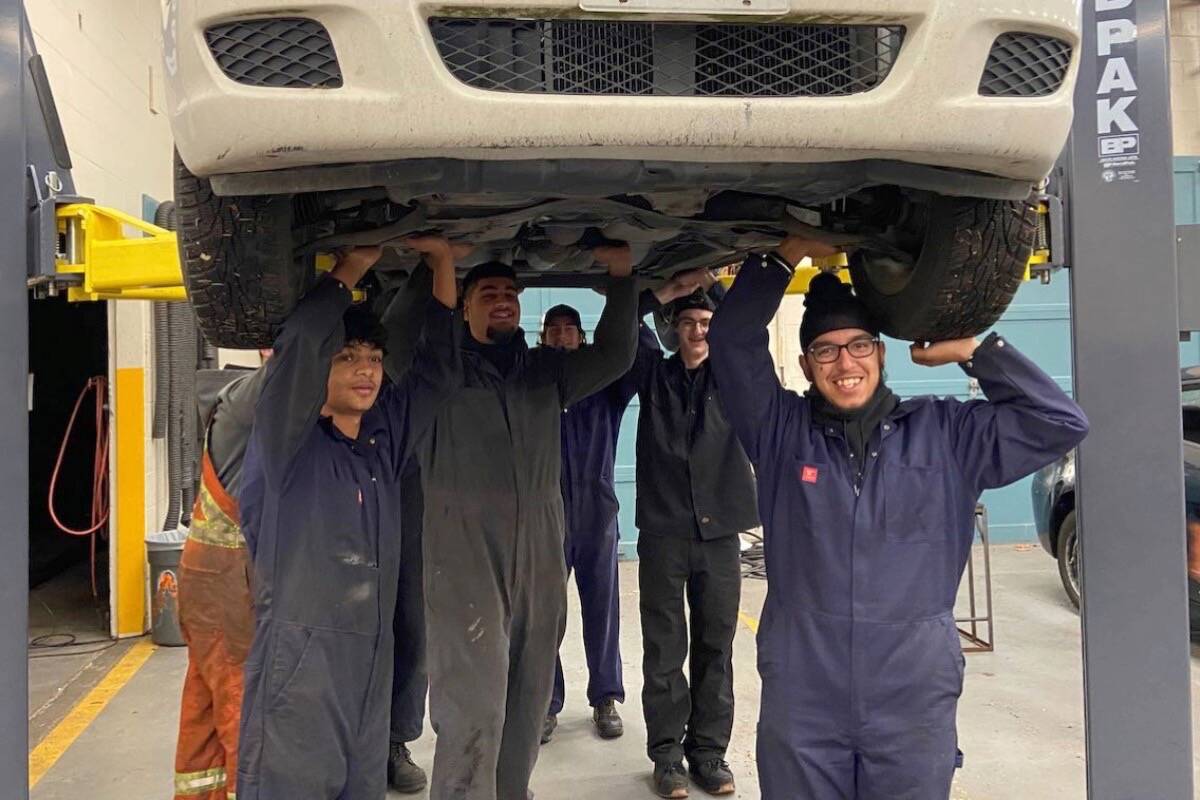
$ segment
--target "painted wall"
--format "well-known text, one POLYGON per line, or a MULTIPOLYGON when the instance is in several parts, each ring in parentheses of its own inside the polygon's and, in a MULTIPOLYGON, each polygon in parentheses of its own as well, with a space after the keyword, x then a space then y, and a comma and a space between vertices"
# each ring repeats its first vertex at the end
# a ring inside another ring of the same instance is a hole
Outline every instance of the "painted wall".
MULTIPOLYGON (((98 202, 140 217, 144 210, 143 198, 168 199, 172 196, 171 156, 172 140, 165 116, 159 48, 161 10, 159 0, 40 0, 25 3, 39 53, 43 56, 74 165, 72 170, 78 192, 98 202)), ((143 497, 117 494, 122 486, 114 486, 115 527, 130 534, 120 539, 128 545, 122 553, 116 535, 113 539, 113 564, 128 564, 136 572, 144 561, 140 534, 157 527, 165 510, 166 480, 165 447, 145 436, 143 444, 143 497)), ((143 302, 109 303, 110 361, 114 387, 154 386, 151 305, 143 302)), ((140 605, 121 603, 112 616, 121 633, 142 633, 144 610, 140 605)), ((122 403, 139 402, 143 432, 149 432, 152 418, 152 392, 142 391, 140 396, 120 396, 122 403)), ((129 573, 113 579, 114 593, 143 591, 144 573, 129 573)), ((116 429, 128 418, 124 405, 116 410, 116 429)), ((113 432, 119 445, 122 430, 113 432)))
POLYGON ((1200 5, 1192 0, 1170 0, 1170 60, 1174 152, 1178 155, 1200 154, 1200 82, 1197 78, 1200 67, 1200 5))

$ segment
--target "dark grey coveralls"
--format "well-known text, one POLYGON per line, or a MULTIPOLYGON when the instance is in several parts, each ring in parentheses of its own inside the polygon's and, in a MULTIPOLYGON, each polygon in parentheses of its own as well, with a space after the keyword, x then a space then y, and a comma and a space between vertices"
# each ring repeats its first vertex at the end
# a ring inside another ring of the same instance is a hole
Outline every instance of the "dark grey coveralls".
POLYGON ((431 722, 437 737, 430 800, 525 800, 554 679, 556 654, 565 626, 564 514, 560 483, 561 454, 560 417, 562 409, 613 382, 630 368, 636 347, 636 296, 634 279, 616 279, 609 282, 608 301, 596 331, 595 344, 579 351, 529 350, 521 339, 512 369, 504 376, 474 348, 461 349, 464 385, 441 409, 433 430, 420 450, 424 492, 424 564, 431 722))
POLYGON ((425 337, 413 368, 400 383, 384 387, 375 405, 363 416, 358 439, 349 439, 321 414, 331 361, 344 342, 342 315, 351 302, 350 292, 328 277, 311 290, 284 324, 267 371, 244 464, 241 506, 244 533, 253 558, 256 619, 254 642, 246 662, 238 786, 242 800, 380 800, 385 796, 388 724, 392 670, 392 623, 400 558, 401 472, 417 434, 429 427, 438 408, 461 378, 456 358, 458 319, 440 303, 430 304, 425 324, 425 337))

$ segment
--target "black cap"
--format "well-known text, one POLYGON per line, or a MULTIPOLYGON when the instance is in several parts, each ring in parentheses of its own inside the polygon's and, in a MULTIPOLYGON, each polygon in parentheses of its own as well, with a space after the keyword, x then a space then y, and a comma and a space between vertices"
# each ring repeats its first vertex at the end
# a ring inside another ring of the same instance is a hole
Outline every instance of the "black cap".
POLYGON ((831 331, 854 328, 862 329, 878 337, 880 330, 873 316, 859 298, 854 295, 850 286, 844 283, 833 273, 821 273, 812 279, 805 301, 805 311, 800 328, 800 341, 802 350, 806 351, 815 339, 831 331))
POLYGON ((703 310, 715 312, 716 304, 703 289, 697 289, 693 293, 677 299, 668 304, 663 310, 664 316, 674 323, 681 312, 689 310, 703 310))
POLYGON ((465 296, 472 286, 482 279, 499 277, 511 279, 516 284, 516 274, 512 266, 496 261, 488 261, 473 267, 467 274, 463 280, 462 292, 465 296))
POLYGON ((578 310, 569 305, 563 304, 559 304, 547 310, 543 317, 543 329, 554 319, 566 318, 582 332, 581 316, 578 310))

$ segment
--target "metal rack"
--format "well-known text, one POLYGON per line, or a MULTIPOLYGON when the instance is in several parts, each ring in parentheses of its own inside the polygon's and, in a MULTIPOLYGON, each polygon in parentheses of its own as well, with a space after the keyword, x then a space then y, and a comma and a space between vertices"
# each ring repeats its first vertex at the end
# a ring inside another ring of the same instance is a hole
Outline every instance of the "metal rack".
POLYGON ((960 636, 965 642, 963 648, 964 653, 994 652, 994 617, 992 599, 992 586, 990 566, 990 543, 987 512, 986 506, 981 503, 976 505, 975 516, 975 530, 982 549, 984 593, 982 615, 977 598, 977 584, 975 574, 975 546, 971 547, 970 553, 967 563, 967 580, 968 616, 955 618, 960 636), (981 635, 980 628, 986 628, 986 635, 981 635))

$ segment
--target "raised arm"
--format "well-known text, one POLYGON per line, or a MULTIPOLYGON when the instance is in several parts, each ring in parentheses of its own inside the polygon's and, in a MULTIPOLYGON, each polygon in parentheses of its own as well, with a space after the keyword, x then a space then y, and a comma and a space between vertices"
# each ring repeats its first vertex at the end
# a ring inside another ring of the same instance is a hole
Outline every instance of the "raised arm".
POLYGON ((777 426, 782 425, 782 401, 784 393, 769 348, 768 325, 777 312, 792 275, 790 265, 777 256, 751 255, 741 267, 736 279, 712 318, 708 339, 713 372, 721 389, 721 401, 729 421, 751 461, 756 463, 770 455, 770 443, 775 437, 777 426))
MULTIPOLYGON (((568 353, 564 356, 559 381, 560 402, 564 408, 607 387, 627 372, 633 364, 637 345, 636 311, 637 307, 636 283, 632 275, 632 259, 618 257, 609 261, 609 278, 606 294, 606 302, 595 332, 594 342, 591 346, 568 353)), ((604 263, 606 253, 619 251, 623 248, 597 248, 596 258, 604 263)))
POLYGON ((767 326, 777 313, 796 266, 805 258, 834 254, 835 249, 821 242, 790 236, 768 255, 752 255, 741 267, 731 289, 726 293, 713 317, 708 338, 714 373, 722 389, 720 396, 728 418, 749 458, 756 463, 771 456, 771 448, 787 421, 788 405, 784 401, 787 394, 781 384, 770 352, 767 326))
POLYGON ((387 332, 387 352, 384 363, 387 375, 394 382, 399 380, 409 369, 412 364, 426 319, 426 312, 433 301, 432 294, 433 273, 423 260, 414 270, 389 304, 381 320, 387 332))
POLYGON ((389 372, 395 382, 379 399, 391 421, 395 436, 395 464, 402 469, 416 442, 433 423, 442 405, 462 384, 461 356, 459 351, 462 325, 454 310, 457 304, 455 273, 456 256, 467 253, 466 248, 453 246, 442 237, 420 237, 407 240, 410 246, 425 254, 426 277, 413 274, 418 282, 405 290, 410 296, 394 300, 387 312, 407 313, 407 318, 387 322, 390 349, 394 330, 401 327, 413 343, 399 377, 389 372), (428 287, 423 298, 418 293, 422 284, 428 287), (397 302, 402 300, 407 307, 396 308, 397 302), (416 327, 413 318, 421 323, 416 327))
POLYGON ((963 472, 979 491, 1009 484, 1032 473, 1065 454, 1080 443, 1088 432, 1088 422, 1082 410, 1046 373, 1003 338, 993 333, 977 348, 973 340, 960 340, 923 347, 914 344, 912 357, 916 363, 933 366, 945 363, 960 363, 967 375, 977 379, 986 399, 951 405, 953 448, 963 472))
POLYGON ((283 324, 274 344, 274 354, 267 364, 263 384, 256 407, 253 432, 268 483, 276 486, 281 483, 292 460, 317 419, 326 398, 328 377, 332 358, 344 345, 343 315, 352 302, 352 289, 380 256, 379 248, 356 248, 341 257, 333 270, 306 294, 283 324))

